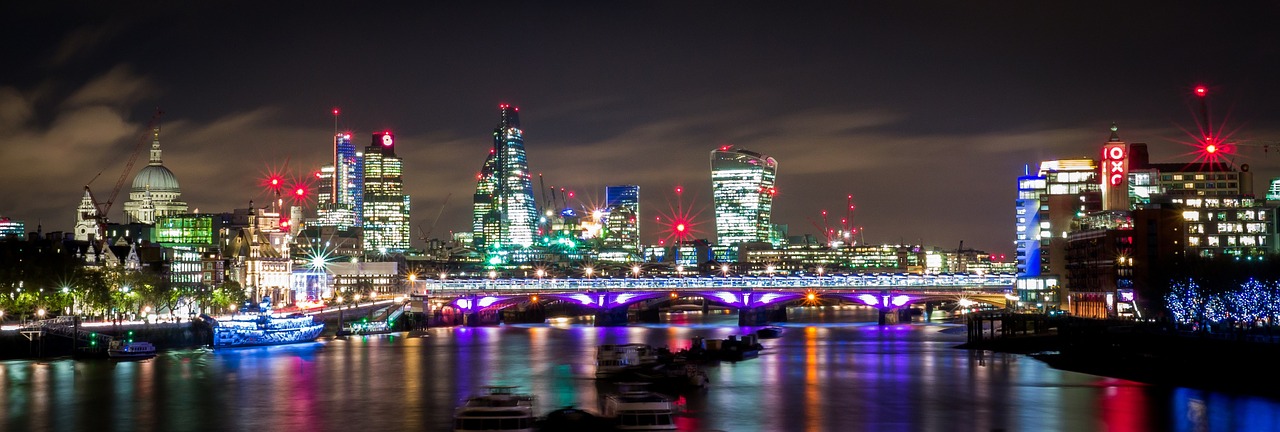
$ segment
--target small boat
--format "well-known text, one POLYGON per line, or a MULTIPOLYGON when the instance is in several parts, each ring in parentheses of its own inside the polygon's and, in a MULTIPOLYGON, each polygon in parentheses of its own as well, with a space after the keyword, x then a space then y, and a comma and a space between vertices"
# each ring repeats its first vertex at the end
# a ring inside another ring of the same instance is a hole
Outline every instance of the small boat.
POLYGON ((646 364, 656 363, 658 359, 656 351, 649 345, 635 343, 637 344, 608 344, 599 346, 597 350, 596 362, 597 366, 596 378, 605 378, 613 376, 629 368, 646 364))
POLYGON ((151 358, 156 356, 156 349, 154 345, 148 342, 138 341, 134 341, 112 340, 107 353, 109 358, 122 360, 135 359, 144 359, 151 358))
POLYGON ((396 331, 387 323, 381 320, 367 323, 359 322, 352 323, 344 327, 336 333, 336 336, 365 335, 387 334, 396 331))
POLYGON ((739 338, 734 335, 730 335, 726 340, 707 340, 707 349, 713 358, 724 361, 739 361, 758 357, 760 352, 764 348, 756 341, 757 337, 755 334, 747 334, 739 338))
POLYGON ((664 395, 644 390, 643 384, 626 383, 620 384, 622 392, 607 395, 605 400, 603 416, 614 418, 614 429, 619 430, 673 430, 678 429, 674 421, 675 407, 672 399, 664 395))
POLYGON ((759 338, 764 339, 770 339, 779 337, 783 331, 782 327, 770 326, 757 330, 756 334, 759 338))
POLYGON ((535 421, 532 395, 514 393, 517 386, 486 386, 482 394, 468 397, 461 405, 455 409, 453 430, 457 432, 480 431, 531 432, 535 431, 535 421))

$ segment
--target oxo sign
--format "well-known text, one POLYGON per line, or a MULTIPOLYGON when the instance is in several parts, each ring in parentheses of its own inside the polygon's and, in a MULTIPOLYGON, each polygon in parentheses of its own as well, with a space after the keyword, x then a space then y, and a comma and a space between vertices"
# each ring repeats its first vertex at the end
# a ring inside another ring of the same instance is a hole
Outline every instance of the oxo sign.
POLYGON ((1102 176, 1109 186, 1120 186, 1126 181, 1126 147, 1121 143, 1120 145, 1114 145, 1104 146, 1103 151, 1103 159, 1102 176))

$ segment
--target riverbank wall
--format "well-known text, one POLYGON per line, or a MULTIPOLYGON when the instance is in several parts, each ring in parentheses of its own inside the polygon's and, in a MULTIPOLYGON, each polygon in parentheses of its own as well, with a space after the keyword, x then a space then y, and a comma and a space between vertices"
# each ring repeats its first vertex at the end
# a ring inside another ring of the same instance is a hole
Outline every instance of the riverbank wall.
POLYGON ((1249 329, 1227 328, 1190 330, 1167 323, 1062 318, 1048 321, 1052 325, 1038 333, 1001 332, 998 326, 977 338, 971 331, 968 342, 956 348, 989 350, 1030 355, 1058 369, 1123 379, 1157 385, 1166 385, 1257 394, 1274 397, 1280 395, 1280 390, 1260 384, 1260 377, 1269 376, 1280 356, 1280 329, 1260 328, 1249 329))

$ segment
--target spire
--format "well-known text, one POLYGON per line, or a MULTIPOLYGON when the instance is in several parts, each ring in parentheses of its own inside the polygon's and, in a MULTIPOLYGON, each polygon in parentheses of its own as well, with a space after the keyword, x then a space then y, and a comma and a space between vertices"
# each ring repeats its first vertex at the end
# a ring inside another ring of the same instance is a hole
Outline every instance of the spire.
POLYGON ((161 128, 158 121, 152 129, 153 136, 153 140, 151 148, 149 164, 155 166, 162 165, 161 156, 161 152, 159 136, 161 128))
POLYGON ((1108 142, 1121 142, 1121 141, 1118 135, 1118 127, 1114 121, 1110 127, 1111 133, 1110 137, 1108 142))

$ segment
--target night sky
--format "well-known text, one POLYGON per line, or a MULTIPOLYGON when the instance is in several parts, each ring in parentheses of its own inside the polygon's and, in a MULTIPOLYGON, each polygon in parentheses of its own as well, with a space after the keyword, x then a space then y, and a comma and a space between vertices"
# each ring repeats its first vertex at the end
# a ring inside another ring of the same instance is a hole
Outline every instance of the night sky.
MULTIPOLYGON (((640 184, 644 241, 659 238, 653 217, 677 205, 674 187, 684 186, 683 206, 700 211, 698 230, 714 238, 708 158, 710 150, 727 143, 775 157, 779 162, 774 221, 789 225, 791 234, 815 233, 822 209, 842 214, 846 195, 855 197, 854 220, 870 243, 922 243, 948 248, 963 245, 1006 254, 1013 253, 1015 184, 1025 165, 1052 158, 1095 157, 1115 121, 1124 141, 1149 143, 1153 162, 1191 161, 1198 108, 1189 92, 1197 83, 1209 86, 1211 123, 1257 145, 1241 145, 1232 161, 1251 164, 1259 196, 1280 169, 1280 144, 1261 146, 1280 139, 1280 6, 1263 2, 854 2, 804 5, 787 2, 446 2, 395 7, 378 2, 173 2, 122 4, 103 2, 3 2, 0 38, 5 63, 0 72, 0 214, 49 231, 70 230, 83 185, 102 172, 90 186, 102 201, 109 195, 156 106, 163 110, 164 163, 177 175, 190 209, 216 213, 270 199, 259 184, 266 172, 284 169, 301 178, 330 158, 334 107, 341 108, 340 128, 352 131, 359 149, 369 144, 371 131, 388 129, 396 133, 415 223, 427 229, 451 193, 433 237, 469 228, 474 179, 487 154, 500 102, 520 106, 530 168, 550 185, 575 190, 584 203, 601 202, 606 184, 640 184)), ((121 221, 132 176, 147 162, 144 151, 110 213, 121 221)))

